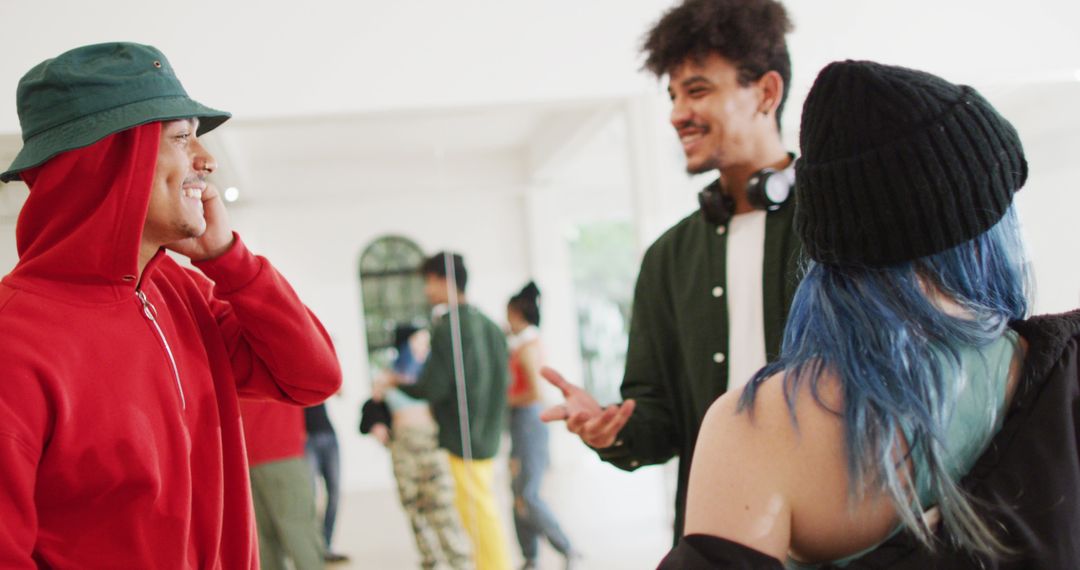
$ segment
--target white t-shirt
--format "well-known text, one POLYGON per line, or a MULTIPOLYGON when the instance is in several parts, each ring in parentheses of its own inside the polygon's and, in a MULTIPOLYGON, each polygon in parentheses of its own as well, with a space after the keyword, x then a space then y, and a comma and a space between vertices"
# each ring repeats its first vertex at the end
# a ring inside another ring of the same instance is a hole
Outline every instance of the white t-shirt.
POLYGON ((723 294, 727 301, 729 324, 729 345, 726 357, 728 364, 728 391, 737 390, 749 381, 750 377, 767 363, 764 333, 763 284, 763 272, 766 211, 754 211, 733 216, 727 225, 726 268, 727 289, 723 294))

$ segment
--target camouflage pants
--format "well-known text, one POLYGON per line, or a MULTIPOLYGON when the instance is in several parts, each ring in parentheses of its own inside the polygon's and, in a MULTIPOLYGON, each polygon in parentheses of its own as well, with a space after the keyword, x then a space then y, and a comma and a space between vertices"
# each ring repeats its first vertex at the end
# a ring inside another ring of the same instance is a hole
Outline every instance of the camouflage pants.
POLYGON ((393 437, 390 447, 393 468, 402 505, 410 520, 421 559, 422 569, 435 568, 442 557, 453 569, 473 569, 469 540, 462 527, 459 516, 454 504, 454 491, 450 477, 445 452, 438 448, 436 427, 410 427, 393 429, 393 437))

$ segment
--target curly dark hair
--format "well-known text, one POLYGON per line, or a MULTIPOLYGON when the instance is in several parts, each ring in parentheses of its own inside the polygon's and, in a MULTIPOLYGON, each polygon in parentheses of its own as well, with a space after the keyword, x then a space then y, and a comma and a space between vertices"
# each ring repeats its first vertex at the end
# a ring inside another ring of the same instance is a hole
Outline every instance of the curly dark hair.
POLYGON ((699 62, 712 53, 719 55, 733 63, 738 70, 738 81, 744 86, 760 78, 769 71, 775 71, 783 78, 784 90, 776 115, 778 125, 790 88, 791 64, 785 36, 794 29, 785 8, 776 0, 685 0, 683 3, 667 11, 645 37, 641 51, 646 57, 643 68, 660 78, 690 57, 699 62))

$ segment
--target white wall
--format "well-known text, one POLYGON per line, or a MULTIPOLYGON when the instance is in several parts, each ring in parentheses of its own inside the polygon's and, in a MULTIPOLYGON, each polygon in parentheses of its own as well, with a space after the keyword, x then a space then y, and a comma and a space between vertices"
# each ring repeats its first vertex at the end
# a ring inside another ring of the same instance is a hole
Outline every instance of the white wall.
POLYGON ((12 183, 0 186, 0 274, 5 274, 14 267, 18 259, 15 241, 15 230, 18 213, 27 195, 27 187, 21 183, 12 183))
POLYGON ((1024 228, 1025 239, 1035 278, 1034 313, 1060 312, 1080 307, 1080 225, 1077 221, 1080 208, 1080 163, 1075 158, 1080 149, 1080 77, 1075 81, 1049 81, 988 90, 988 96, 1006 117, 1010 118, 1021 135, 1029 165, 1029 178, 1027 184, 1016 196, 1016 207, 1024 228))

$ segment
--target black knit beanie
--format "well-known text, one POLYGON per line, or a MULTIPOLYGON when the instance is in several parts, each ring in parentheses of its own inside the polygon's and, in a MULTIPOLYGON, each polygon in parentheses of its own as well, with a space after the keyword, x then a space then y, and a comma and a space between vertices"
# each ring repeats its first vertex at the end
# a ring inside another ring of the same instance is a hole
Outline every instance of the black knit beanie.
POLYGON ((797 211, 794 223, 810 257, 823 263, 875 267, 888 266, 938 253, 970 240, 991 228, 1008 211, 1013 195, 1025 182, 1028 169, 1019 137, 1011 124, 971 87, 955 85, 928 73, 865 61, 834 62, 820 72, 804 103, 800 139, 802 157, 796 164, 797 211))

